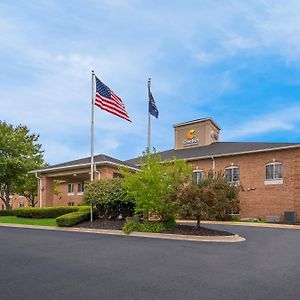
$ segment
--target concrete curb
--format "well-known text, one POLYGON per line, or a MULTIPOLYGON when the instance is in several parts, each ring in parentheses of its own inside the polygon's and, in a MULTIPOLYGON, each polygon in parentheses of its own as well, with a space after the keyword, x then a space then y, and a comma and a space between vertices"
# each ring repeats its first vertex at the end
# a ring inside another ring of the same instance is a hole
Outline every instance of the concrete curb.
POLYGON ((49 230, 56 231, 73 232, 88 233, 99 234, 114 235, 130 237, 137 237, 150 238, 161 239, 178 240, 187 241, 210 242, 229 242, 229 243, 246 241, 244 240, 246 239, 237 235, 229 236, 204 236, 182 235, 159 233, 132 232, 131 234, 127 235, 122 231, 120 230, 93 229, 83 228, 66 228, 62 227, 46 226, 30 225, 20 224, 0 223, 0 227, 20 228, 27 229, 49 230))
MULTIPOLYGON (((265 223, 245 222, 240 222, 220 221, 201 221, 201 224, 210 224, 223 225, 242 226, 252 227, 269 228, 288 229, 298 230, 300 229, 300 225, 277 224, 265 223)), ((196 224, 196 221, 190 220, 178 220, 175 222, 181 223, 196 224)))

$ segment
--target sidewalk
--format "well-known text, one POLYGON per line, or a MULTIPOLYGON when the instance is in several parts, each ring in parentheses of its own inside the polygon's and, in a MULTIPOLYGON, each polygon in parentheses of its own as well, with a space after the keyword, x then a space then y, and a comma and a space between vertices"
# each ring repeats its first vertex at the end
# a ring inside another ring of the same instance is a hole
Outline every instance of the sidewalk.
POLYGON ((18 224, 0 223, 0 227, 21 228, 25 229, 46 230, 61 231, 68 232, 72 232, 89 233, 98 234, 115 235, 129 237, 137 237, 150 238, 161 239, 176 240, 187 241, 210 242, 230 242, 228 243, 245 241, 245 238, 238 236, 240 235, 226 236, 205 236, 183 235, 172 234, 158 233, 133 232, 127 236, 123 231, 119 230, 94 229, 81 228, 71 227, 73 228, 60 227, 44 226, 30 225, 18 224))
MULTIPOLYGON (((277 224, 269 223, 246 222, 240 222, 222 221, 201 221, 201 224, 209 224, 226 225, 255 227, 270 228, 289 229, 299 230, 300 229, 300 225, 277 224)), ((177 220, 178 223, 192 224, 196 224, 196 221, 192 220, 177 220)))

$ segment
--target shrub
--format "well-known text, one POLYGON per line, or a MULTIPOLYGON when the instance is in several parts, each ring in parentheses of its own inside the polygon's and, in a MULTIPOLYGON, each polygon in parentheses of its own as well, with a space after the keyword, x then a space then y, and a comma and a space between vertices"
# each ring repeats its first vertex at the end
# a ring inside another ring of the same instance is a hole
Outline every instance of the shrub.
POLYGON ((87 206, 60 206, 56 207, 52 207, 38 208, 28 207, 18 208, 13 210, 13 214, 18 217, 31 218, 56 218, 63 215, 73 212, 84 211, 89 211, 89 207, 87 206))
POLYGON ((116 218, 121 215, 123 219, 124 218, 133 215, 134 209, 134 204, 133 199, 129 198, 123 185, 123 179, 119 178, 113 178, 115 179, 100 180, 91 182, 85 187, 84 198, 85 202, 89 204, 93 203, 96 213, 101 218, 116 218))
POLYGON ((13 216, 14 215, 12 210, 0 210, 0 216, 13 216))
POLYGON ((74 212, 63 215, 56 218, 56 223, 57 221, 58 226, 63 227, 69 227, 77 224, 88 219, 89 219, 90 214, 89 211, 82 210, 80 211, 74 212))
POLYGON ((123 229, 124 233, 129 234, 134 231, 143 232, 149 232, 158 233, 173 227, 177 225, 172 222, 168 223, 160 222, 149 222, 139 223, 135 221, 130 221, 126 223, 125 223, 123 227, 123 229))

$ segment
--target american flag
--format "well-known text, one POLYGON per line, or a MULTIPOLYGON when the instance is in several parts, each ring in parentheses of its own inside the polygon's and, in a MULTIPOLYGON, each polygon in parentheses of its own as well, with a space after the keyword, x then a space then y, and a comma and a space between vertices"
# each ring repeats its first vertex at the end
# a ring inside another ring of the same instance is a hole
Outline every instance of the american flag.
POLYGON ((121 99, 107 86, 100 80, 95 76, 96 84, 96 86, 95 105, 104 110, 119 117, 131 122, 131 121, 125 109, 125 107, 121 99))

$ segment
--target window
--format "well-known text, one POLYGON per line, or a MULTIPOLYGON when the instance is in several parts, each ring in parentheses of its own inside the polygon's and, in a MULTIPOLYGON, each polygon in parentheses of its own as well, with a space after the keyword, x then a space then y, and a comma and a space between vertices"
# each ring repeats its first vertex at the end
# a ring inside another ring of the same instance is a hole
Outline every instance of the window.
POLYGON ((74 194, 74 184, 72 183, 68 183, 68 194, 74 194))
POLYGON ((239 184, 240 180, 240 168, 236 166, 230 166, 232 167, 227 167, 225 170, 225 176, 229 183, 234 184, 239 184))
POLYGON ((283 167, 282 163, 277 162, 273 162, 273 163, 266 164, 266 171, 265 184, 282 184, 283 182, 283 167))
POLYGON ((19 203, 19 207, 22 208, 20 207, 24 207, 24 203, 19 203))
POLYGON ((74 202, 68 202, 68 206, 74 206, 74 202))
POLYGON ((194 170, 192 175, 192 179, 193 183, 199 184, 203 179, 204 177, 204 171, 202 170, 194 170))
POLYGON ((78 183, 78 194, 83 194, 84 190, 84 183, 78 183))
POLYGON ((124 176, 122 174, 115 172, 113 174, 113 178, 123 178, 124 176))
POLYGON ((231 210, 225 210, 225 214, 228 215, 239 215, 240 211, 239 213, 239 210, 233 209, 229 209, 231 210))

